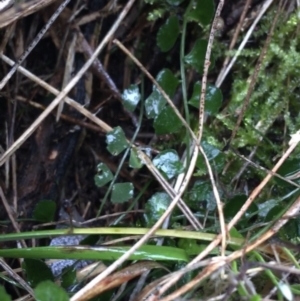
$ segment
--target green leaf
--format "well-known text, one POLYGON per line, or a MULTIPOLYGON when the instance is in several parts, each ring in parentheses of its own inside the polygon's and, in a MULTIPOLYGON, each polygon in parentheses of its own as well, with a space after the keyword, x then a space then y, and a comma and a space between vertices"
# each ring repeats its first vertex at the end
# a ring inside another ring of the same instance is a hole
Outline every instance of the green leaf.
MULTIPOLYGON (((193 67, 199 74, 202 74, 203 72, 205 57, 208 41, 203 39, 198 39, 195 44, 190 53, 185 56, 185 62, 189 65, 193 67)), ((214 67, 214 58, 212 55, 211 58, 209 70, 214 67)))
MULTIPOLYGON (((91 247, 85 246, 46 246, 48 247, 43 247, 15 249, 0 249, 0 256, 11 258, 37 258, 41 259, 43 258, 48 259, 72 259, 95 260, 115 260, 119 258, 131 248, 130 246, 114 247, 109 247, 95 246, 91 247)), ((129 260, 142 260, 175 261, 190 261, 185 251, 181 249, 172 247, 148 245, 143 245, 129 257, 129 260)), ((41 282, 36 289, 45 283, 45 282, 41 282)), ((53 282, 45 281, 50 284, 53 282)), ((59 299, 55 299, 52 301, 61 300, 59 299)), ((38 299, 42 301, 46 299, 38 299)))
MULTIPOLYGON (((281 176, 286 177, 291 176, 300 171, 300 160, 297 158, 291 158, 293 159, 288 158, 282 165, 279 169, 278 172, 281 176)), ((276 177, 274 179, 278 185, 279 184, 281 186, 287 187, 292 185, 288 183, 287 182, 276 177)), ((300 181, 298 180, 300 179, 296 179, 296 182, 300 181)))
POLYGON ((174 6, 177 6, 183 2, 185 0, 167 0, 167 3, 174 6))
POLYGON ((249 300, 250 301, 261 301, 262 299, 262 297, 260 295, 256 294, 252 296, 251 297, 249 300))
POLYGON ((215 198, 214 197, 211 184, 209 181, 197 180, 194 184, 192 188, 188 191, 188 198, 193 204, 195 208, 198 208, 201 202, 205 201, 207 205, 207 210, 210 211, 215 210, 216 206, 215 198))
MULTIPOLYGON (((223 97, 222 93, 220 89, 212 85, 208 84, 206 88, 205 103, 205 113, 209 115, 215 116, 218 113, 221 106, 222 105, 223 97)), ((202 84, 201 86, 200 82, 196 82, 193 89, 193 93, 191 98, 188 103, 193 106, 197 108, 199 108, 199 103, 202 84)))
POLYGON ((210 24, 213 18, 215 9, 213 0, 198 0, 194 1, 196 2, 191 8, 191 9, 187 11, 186 16, 187 17, 189 21, 194 21, 201 24, 203 26, 211 25, 210 24))
MULTIPOLYGON (((172 98, 174 95, 179 82, 178 80, 168 68, 161 70, 158 74, 156 78, 157 81, 166 93, 168 95, 172 98)), ((152 90, 156 90, 157 89, 155 85, 152 90)))
POLYGON ((161 26, 158 32, 157 37, 157 44, 161 50, 162 52, 166 52, 170 50, 174 45, 177 39, 179 32, 179 22, 177 17, 175 16, 170 16, 172 17, 168 18, 165 24, 161 26))
POLYGON ((125 89, 123 92, 122 97, 124 106, 128 111, 133 112, 135 109, 141 98, 141 97, 138 86, 136 85, 130 85, 129 88, 125 89))
POLYGON ((136 150, 132 148, 130 152, 129 166, 132 168, 134 168, 138 169, 142 167, 143 165, 143 163, 139 157, 136 150))
MULTIPOLYGON (((153 118, 157 117, 164 107, 166 103, 166 101, 161 94, 154 85, 153 90, 153 91, 147 99, 146 98, 145 104, 146 116, 149 118, 153 118)), ((178 80, 169 69, 164 69, 159 72, 159 73, 156 78, 156 80, 169 97, 172 98, 174 95, 179 82, 178 80)))
POLYGON ((61 277, 62 281, 62 287, 67 288, 76 283, 76 268, 73 267, 75 266, 69 266, 65 268, 64 267, 63 272, 61 277))
POLYGON ((112 131, 107 133, 106 136, 107 148, 110 153, 115 156, 120 154, 128 145, 125 135, 121 127, 117 127, 112 130, 112 131))
POLYGON ((95 185, 98 187, 102 187, 108 183, 113 179, 113 175, 111 171, 106 164, 102 163, 99 163, 97 167, 97 172, 98 172, 94 177, 95 185))
POLYGON ((145 206, 145 212, 144 216, 148 227, 150 227, 154 225, 167 209, 171 201, 169 195, 163 192, 158 192, 153 195, 147 202, 145 206))
POLYGON ((182 127, 182 124, 179 118, 175 113, 171 107, 167 106, 163 108, 163 109, 157 117, 155 118, 153 126, 154 126, 155 132, 158 135, 170 134, 178 132, 182 127))
MULTIPOLYGON (((224 153, 223 153, 218 149, 204 140, 201 144, 209 161, 210 162, 211 162, 216 172, 220 172, 223 168, 225 164, 226 160, 224 153)), ((196 165, 198 169, 196 173, 198 177, 199 176, 202 176, 206 174, 207 174, 207 167, 203 157, 200 153, 197 159, 196 164, 196 165)))
POLYGON ((31 287, 36 287, 40 282, 48 280, 53 281, 54 281, 54 277, 52 273, 50 268, 42 261, 37 259, 24 259, 23 268, 25 270, 26 274, 26 278, 29 283, 31 287))
POLYGON ((56 204, 54 201, 50 200, 42 200, 35 206, 33 214, 33 218, 37 221, 44 223, 51 222, 54 220, 56 209, 56 204))
MULTIPOLYGON (((264 221, 267 222, 271 222, 275 220, 279 215, 281 213, 283 213, 285 208, 283 204, 282 203, 278 203, 278 204, 270 209, 266 215, 264 221)), ((291 225, 290 226, 290 232, 292 232, 291 225)))
POLYGON ((10 296, 10 295, 7 294, 4 287, 1 285, 0 286, 0 300, 3 301, 10 301, 12 300, 10 296))
POLYGON ((165 176, 169 179, 171 179, 175 176, 183 172, 184 168, 176 151, 174 150, 166 150, 164 151, 163 151, 159 154, 153 159, 153 163, 159 170, 163 172, 165 176))
POLYGON ((54 283, 50 281, 44 281, 39 284, 34 290, 35 296, 36 301, 69 301, 69 298, 67 293, 60 287, 54 283))
MULTIPOLYGON (((224 207, 224 214, 226 218, 231 218, 237 214, 237 213, 241 208, 244 204, 248 197, 246 195, 240 194, 241 195, 236 195, 226 202, 226 203, 224 207)), ((256 204, 254 203, 253 202, 247 210, 244 216, 246 218, 250 218, 255 214, 258 212, 258 208, 256 204)))
POLYGON ((133 197, 134 193, 134 187, 132 183, 128 182, 129 183, 122 183, 114 184, 112 189, 111 202, 114 203, 123 203, 127 201, 133 197))
POLYGON ((267 200, 260 204, 258 204, 259 213, 258 211, 258 213, 259 217, 264 218, 265 218, 272 208, 273 208, 281 202, 280 200, 272 199, 268 200, 267 200))
POLYGON ((230 236, 230 237, 244 239, 244 236, 238 232, 238 230, 234 227, 232 228, 231 228, 229 232, 230 236))
POLYGON ((182 249, 186 250, 186 251, 189 256, 197 254, 199 254, 199 249, 200 249, 199 245, 198 245, 196 240, 192 239, 179 239, 178 242, 178 247, 180 247, 182 249))

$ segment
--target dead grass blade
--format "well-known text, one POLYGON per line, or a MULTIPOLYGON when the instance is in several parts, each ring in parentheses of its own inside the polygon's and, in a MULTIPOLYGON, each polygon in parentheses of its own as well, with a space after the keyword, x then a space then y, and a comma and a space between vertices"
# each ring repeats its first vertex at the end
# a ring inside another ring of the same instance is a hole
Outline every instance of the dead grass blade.
POLYGON ((174 300, 181 295, 185 293, 191 289, 200 282, 209 276, 214 272, 220 268, 236 259, 241 257, 253 250, 257 248, 266 241, 279 231, 279 229, 285 225, 289 219, 299 212, 300 208, 300 196, 294 203, 283 216, 280 220, 277 221, 271 229, 256 240, 243 248, 234 252, 228 256, 225 260, 221 260, 213 264, 206 267, 203 272, 202 272, 190 282, 182 287, 178 290, 165 298, 161 299, 161 301, 170 301, 174 300))
POLYGON ((28 2, 22 3, 18 3, 16 7, 15 6, 1 13, 0 24, 0 29, 6 26, 19 19, 27 16, 49 5, 55 1, 57 0, 34 0, 28 2))
POLYGON ((148 262, 141 262, 134 264, 112 274, 101 281, 94 286, 89 290, 86 291, 85 294, 75 299, 72 296, 72 300, 81 301, 87 301, 103 292, 122 285, 123 284, 153 269, 161 268, 166 269, 162 265, 155 262, 150 261, 148 262))
POLYGON ((0 158, 0 166, 4 164, 9 157, 24 143, 37 128, 41 123, 55 108, 59 104, 62 99, 66 97, 71 90, 88 69, 104 47, 108 42, 128 12, 130 8, 134 1, 135 0, 130 0, 121 13, 119 17, 102 41, 94 53, 88 60, 82 68, 76 75, 54 100, 50 104, 45 111, 41 113, 41 114, 31 125, 14 143, 0 158))
POLYGON ((1 91, 8 81, 16 71, 18 67, 19 66, 20 66, 31 52, 42 38, 47 31, 70 1, 71 0, 65 0, 57 9, 45 25, 40 31, 37 35, 35 39, 33 40, 25 51, 18 60, 17 62, 1 81, 0 84, 0 89, 1 91))

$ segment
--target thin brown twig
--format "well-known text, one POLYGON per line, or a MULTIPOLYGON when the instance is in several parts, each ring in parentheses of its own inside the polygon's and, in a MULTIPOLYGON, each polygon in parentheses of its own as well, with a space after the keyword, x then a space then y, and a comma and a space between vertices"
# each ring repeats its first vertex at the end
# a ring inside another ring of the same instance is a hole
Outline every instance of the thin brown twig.
POLYGON ((127 8, 128 10, 131 8, 126 6, 114 24, 95 51, 92 55, 69 83, 60 93, 49 105, 45 111, 41 113, 41 114, 31 125, 14 143, 0 158, 0 165, 1 167, 11 155, 25 142, 43 121, 51 112, 55 109, 62 99, 64 99, 92 64, 94 61, 111 38, 116 30, 123 20, 127 13, 127 8))
MULTIPOLYGON (((151 81, 155 85, 159 91, 163 96, 187 129, 194 139, 196 139, 195 135, 189 126, 176 107, 169 97, 166 93, 158 83, 137 58, 131 54, 129 50, 118 40, 114 40, 113 43, 115 43, 125 54, 129 56, 132 60, 141 70, 151 81)), ((181 201, 181 196, 185 188, 180 191, 182 192, 176 192, 172 187, 171 189, 173 196, 179 196, 179 203, 178 205, 180 209, 181 204, 185 208, 186 216, 190 222, 193 220, 192 225, 196 226, 196 229, 201 229, 204 227, 200 223, 194 216, 190 209, 186 206, 184 202, 181 201)), ((169 194, 170 187, 163 177, 161 179, 161 184, 169 194)), ((202 147, 199 147, 204 154, 202 147)), ((209 165, 208 159, 206 162, 209 165)), ((188 180, 184 183, 187 184, 188 180)))
MULTIPOLYGON (((229 51, 233 49, 236 43, 238 36, 240 32, 245 18, 249 8, 252 1, 253 0, 247 0, 245 4, 241 15, 237 26, 228 49, 229 51)), ((230 57, 231 56, 227 56, 223 64, 223 68, 221 69, 220 73, 223 73, 225 68, 227 67, 230 57)))
MULTIPOLYGON (((210 62, 211 53, 218 22, 224 3, 224 0, 221 0, 218 5, 214 18, 209 36, 208 44, 205 56, 203 75, 202 77, 201 92, 199 102, 199 131, 197 140, 200 145, 202 138, 205 114, 205 100, 206 96, 207 78, 210 62)), ((223 257, 225 255, 226 243, 226 236, 227 236, 225 224, 225 220, 223 212, 223 206, 218 194, 217 192, 216 195, 218 196, 216 199, 219 217, 222 237, 222 246, 221 253, 223 257)), ((215 184, 215 181, 212 181, 212 186, 214 191, 218 191, 215 184)))
POLYGON ((234 56, 226 67, 224 71, 220 73, 215 83, 216 87, 220 87, 222 84, 224 80, 233 66, 241 52, 244 48, 250 37, 255 28, 259 21, 267 10, 270 7, 274 0, 266 0, 260 10, 258 15, 249 29, 246 34, 242 42, 238 48, 234 56))
POLYGON ((259 169, 280 179, 298 188, 300 188, 300 185, 294 182, 289 178, 291 177, 284 177, 277 173, 273 173, 272 171, 257 164, 246 157, 240 154, 238 154, 235 150, 234 152, 235 154, 243 160, 245 160, 245 161, 259 169))
MULTIPOLYGON (((0 187, 0 197, 4 206, 5 209, 12 224, 16 232, 19 233, 21 232, 17 222, 16 221, 12 213, 12 209, 9 205, 7 200, 5 196, 1 186, 0 187)), ((23 240, 21 240, 21 243, 24 248, 28 247, 27 246, 25 241, 23 240)))
MULTIPOLYGON (((94 131, 99 132, 104 134, 104 131, 98 126, 96 126, 90 123, 80 120, 64 114, 61 114, 60 118, 71 123, 75 124, 94 131)), ((27 99, 21 96, 17 96, 16 98, 17 100, 30 105, 41 110, 45 110, 47 108, 39 103, 38 103, 31 100, 27 100, 27 99)), ((57 92, 59 93, 58 89, 57 92)), ((55 115, 54 112, 53 115, 55 115)))
POLYGON ((19 3, 17 8, 13 7, 1 13, 0 25, 0 29, 23 17, 25 17, 49 5, 56 0, 33 0, 27 2, 27 1, 23 3, 19 3))
MULTIPOLYGON (((208 267, 200 274, 192 280, 189 284, 182 287, 174 293, 161 300, 163 301, 170 301, 186 292, 192 288, 195 284, 202 280, 215 271, 219 268, 224 266, 227 263, 233 260, 238 258, 256 248, 266 241, 268 239, 274 235, 285 223, 299 211, 300 203, 300 196, 287 212, 283 216, 280 220, 278 220, 272 228, 248 246, 244 248, 233 253, 224 260, 220 260, 220 261, 208 267)), ((263 188, 268 183, 272 176, 272 174, 268 174, 260 184, 256 187, 242 207, 239 211, 230 222, 227 227, 229 231, 237 222, 246 211, 263 188)), ((289 149, 285 153, 273 168, 272 171, 274 174, 285 161, 300 142, 300 130, 295 134, 294 134, 291 140, 289 149)), ((201 260, 210 253, 212 249, 216 247, 220 242, 222 238, 220 234, 206 247, 206 249, 202 252, 194 259, 187 265, 189 266, 200 261, 201 260)))
POLYGON ((1 257, 0 259, 0 266, 6 271, 9 276, 13 279, 25 290, 33 297, 34 297, 34 292, 32 288, 28 285, 24 279, 17 274, 1 257))
MULTIPOLYGON (((180 289, 164 298, 160 301, 170 301, 174 300, 181 295, 185 293, 191 289, 197 284, 202 281, 214 272, 225 265, 257 248, 266 241, 270 238, 276 233, 287 223, 291 216, 294 216, 300 209, 300 196, 294 203, 287 211, 283 216, 283 219, 278 220, 271 229, 253 242, 242 249, 234 252, 227 256, 226 260, 220 260, 217 262, 206 267, 200 274, 187 284, 181 287, 180 289)), ((298 136, 300 136, 300 132, 298 132, 298 136)), ((295 142, 294 148, 297 144, 295 142)))
MULTIPOLYGON (((80 105, 75 101, 68 97, 66 97, 65 102, 74 108, 79 112, 88 118, 96 124, 106 132, 113 130, 110 126, 98 118, 80 105)), ((157 170, 153 164, 148 158, 141 150, 137 148, 137 151, 142 159, 147 164, 148 168, 156 178, 161 184, 164 189, 169 193, 171 197, 174 197, 176 194, 172 187, 169 184, 161 175, 157 170)), ((29 78, 37 83, 55 95, 59 95, 59 91, 54 88, 31 73, 22 67, 18 67, 19 71, 29 78)), ((194 216, 189 209, 182 200, 180 194, 178 206, 185 214, 188 219, 195 228, 195 229, 199 229, 199 222, 194 216)), ((0 55, 4 61, 10 64, 14 64, 11 60, 4 55, 0 55)))
POLYGON ((39 42, 47 31, 70 1, 71 0, 64 0, 64 1, 57 9, 45 25, 40 31, 35 38, 30 44, 23 54, 21 56, 16 63, 12 68, 1 81, 0 84, 0 89, 1 91, 8 81, 16 71, 18 67, 19 66, 20 66, 31 52, 39 42))
MULTIPOLYGON (((107 73, 102 64, 98 58, 96 58, 92 64, 94 72, 96 72, 98 77, 106 84, 113 93, 116 98, 122 103, 123 103, 122 95, 114 82, 108 73, 107 73)), ((79 37, 80 37, 79 41, 82 43, 79 45, 86 56, 89 57, 93 54, 94 51, 84 37, 80 30, 78 28, 79 37)), ((136 127, 138 126, 138 122, 137 118, 134 113, 131 112, 124 108, 124 110, 129 117, 131 118, 132 122, 136 127)))
MULTIPOLYGON (((204 70, 203 74, 199 110, 199 131, 198 136, 196 142, 200 145, 202 134, 204 121, 205 105, 206 84, 208 71, 210 60, 211 50, 218 21, 224 2, 224 0, 221 0, 218 5, 214 18, 211 30, 205 58, 204 70)), ((221 233, 220 235, 222 243, 222 254, 226 253, 225 252, 226 244, 226 233, 225 222, 223 212, 222 205, 219 194, 216 187, 215 182, 211 168, 206 155, 202 148, 199 149, 203 156, 207 165, 214 194, 217 202, 220 221, 221 227, 221 233)), ((166 291, 182 277, 184 273, 180 273, 172 278, 163 286, 159 290, 159 296, 163 295, 166 291)), ((183 182, 181 187, 184 187, 189 180, 192 175, 192 172, 196 163, 196 160, 198 156, 198 150, 195 148, 190 164, 189 173, 183 182)), ((197 262, 194 259, 193 263, 197 262)), ((192 262, 187 265, 190 266, 192 262)))
MULTIPOLYGON (((241 110, 239 114, 238 119, 233 130, 230 138, 228 144, 232 142, 236 135, 242 121, 247 108, 250 102, 250 98, 253 92, 259 73, 261 69, 262 64, 265 57, 271 41, 279 16, 281 10, 279 8, 276 13, 275 17, 271 25, 271 28, 268 34, 262 50, 260 54, 253 73, 251 76, 251 79, 249 87, 242 106, 241 110)), ((280 1, 280 7, 282 1, 280 1)))

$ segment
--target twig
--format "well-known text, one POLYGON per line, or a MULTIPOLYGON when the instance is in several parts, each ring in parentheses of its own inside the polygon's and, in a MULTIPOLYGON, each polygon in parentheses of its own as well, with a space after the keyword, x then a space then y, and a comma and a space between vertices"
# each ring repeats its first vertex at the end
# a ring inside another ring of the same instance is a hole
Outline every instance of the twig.
MULTIPOLYGON (((20 230, 18 225, 12 213, 12 210, 8 203, 1 186, 0 187, 0 197, 1 199, 5 209, 14 228, 17 233, 20 233, 20 230)), ((27 247, 26 242, 23 240, 21 240, 22 245, 25 249, 27 247)))
MULTIPOLYGON (((60 93, 49 105, 47 108, 31 125, 15 142, 0 158, 0 166, 2 166, 5 161, 24 143, 37 128, 41 123, 55 108, 59 104, 62 99, 66 97, 71 90, 88 69, 104 47, 111 38, 114 33, 126 15, 131 6, 126 6, 122 12, 117 20, 102 41, 93 54, 79 71, 76 75, 69 83, 60 93)), ((0 53, 0 57, 4 57, 0 53)), ((135 0, 131 0, 130 3, 135 0)))
POLYGON ((242 121, 246 110, 250 102, 250 98, 253 92, 259 73, 264 59, 267 53, 268 48, 271 42, 271 38, 272 38, 279 15, 280 11, 280 5, 273 21, 271 25, 271 28, 267 36, 267 38, 264 44, 264 46, 260 54, 253 73, 251 76, 251 79, 249 87, 242 106, 241 110, 239 114, 238 119, 234 127, 230 138, 228 142, 229 145, 232 142, 236 135, 240 125, 242 121))
POLYGON ((23 3, 19 3, 17 9, 13 7, 1 13, 0 24, 0 29, 23 17, 25 17, 49 5, 56 0, 32 0, 34 1, 30 1, 23 3))
POLYGON ((32 288, 28 285, 24 279, 17 274, 2 258, 0 258, 0 265, 7 273, 13 279, 20 285, 21 285, 23 289, 27 291, 33 298, 34 296, 34 292, 32 288))
MULTIPOLYGON (((199 125, 198 142, 200 145, 201 141, 203 132, 205 109, 205 104, 207 81, 207 77, 210 64, 211 51, 218 22, 224 4, 224 0, 221 0, 218 5, 214 18, 209 36, 208 44, 205 56, 203 76, 202 77, 201 93, 199 101, 199 125)), ((226 241, 226 236, 227 236, 223 211, 223 206, 218 193, 213 176, 211 171, 210 177, 212 182, 212 186, 216 199, 220 223, 221 232, 222 236, 222 244, 221 255, 225 257, 226 241)), ((209 162, 206 156, 204 156, 205 161, 207 166, 209 167, 209 162)))
POLYGON ((2 90, 5 85, 15 72, 17 69, 24 61, 30 53, 42 38, 47 31, 57 18, 70 1, 71 0, 65 0, 58 8, 46 24, 40 31, 32 42, 21 56, 13 67, 6 75, 2 80, 0 83, 0 90, 2 90))
MULTIPOLYGON (((274 226, 267 232, 260 237, 255 241, 248 246, 241 250, 236 251, 227 257, 226 260, 221 260, 216 263, 209 266, 205 270, 186 285, 182 287, 174 293, 161 300, 164 301, 170 301, 175 299, 179 296, 191 289, 194 285, 218 269, 222 267, 233 260, 238 258, 254 249, 271 237, 292 217, 299 212, 300 206, 300 196, 291 207, 284 215, 280 220, 276 222, 274 226)), ((231 229, 246 211, 263 188, 268 183, 272 176, 272 174, 268 174, 260 184, 251 194, 247 200, 239 211, 230 222, 228 225, 228 231, 231 229)), ((293 135, 291 140, 289 149, 285 153, 275 166, 273 167, 272 172, 275 173, 292 152, 296 147, 299 143, 300 139, 300 130, 297 133, 293 135)), ((211 250, 219 244, 222 238, 220 233, 206 248, 203 252, 202 252, 187 265, 190 266, 198 262, 210 253, 211 250)))
POLYGON ((252 25, 249 29, 244 39, 240 45, 234 56, 227 67, 224 71, 225 72, 220 73, 217 80, 215 84, 217 86, 215 87, 220 87, 222 84, 224 80, 234 64, 241 52, 244 48, 249 39, 257 24, 267 10, 273 2, 275 0, 266 0, 259 13, 252 25))
MULTIPOLYGON (((280 228, 284 226, 292 216, 299 212, 300 208, 300 196, 289 209, 283 216, 283 218, 276 222, 272 228, 252 243, 240 250, 238 250, 229 255, 225 260, 221 260, 215 263, 208 266, 196 277, 187 284, 181 287, 180 289, 164 298, 160 301, 170 301, 174 300, 178 297, 191 289, 198 283, 207 277, 220 268, 238 258, 251 251, 255 249, 265 242, 276 233, 280 230, 280 228)), ((292 145, 295 147, 298 144, 296 143, 292 145)), ((296 135, 300 135, 299 131, 296 135)))
MULTIPOLYGON (((236 28, 230 44, 228 49, 229 51, 233 49, 236 43, 238 36, 240 32, 245 18, 249 8, 252 1, 253 0, 247 0, 244 6, 243 11, 240 17, 239 22, 236 28)), ((228 64, 230 58, 228 54, 223 64, 223 66, 219 74, 222 74, 225 70, 228 64)))

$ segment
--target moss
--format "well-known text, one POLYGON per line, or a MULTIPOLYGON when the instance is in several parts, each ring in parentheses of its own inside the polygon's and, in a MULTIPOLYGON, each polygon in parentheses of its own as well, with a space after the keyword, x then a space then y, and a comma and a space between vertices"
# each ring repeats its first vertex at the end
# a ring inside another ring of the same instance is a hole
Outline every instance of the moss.
MULTIPOLYGON (((291 134, 298 130, 300 125, 300 117, 298 113, 300 108, 299 83, 300 85, 300 58, 299 53, 300 45, 300 41, 298 33, 298 14, 297 12, 287 17, 282 15, 280 18, 269 48, 263 62, 256 84, 255 89, 250 99, 250 103, 245 113, 242 124, 233 142, 234 146, 239 148, 248 147, 252 147, 258 144, 258 141, 262 140, 260 147, 264 150, 257 152, 257 156, 268 166, 273 166, 272 158, 274 154, 274 150, 282 152, 282 146, 286 146, 291 134), (276 139, 268 139, 269 135, 276 139)), ((229 105, 223 113, 218 116, 219 121, 228 129, 232 130, 237 120, 239 112, 243 104, 249 85, 249 79, 253 72, 255 64, 261 50, 257 48, 257 42, 255 47, 243 50, 233 70, 233 81, 229 105)), ((255 39, 261 43, 261 48, 266 38, 266 34, 271 26, 271 22, 274 20, 274 11, 270 11, 262 21, 259 28, 255 33, 255 39)), ((299 151, 294 152, 292 156, 299 156, 299 151)))

